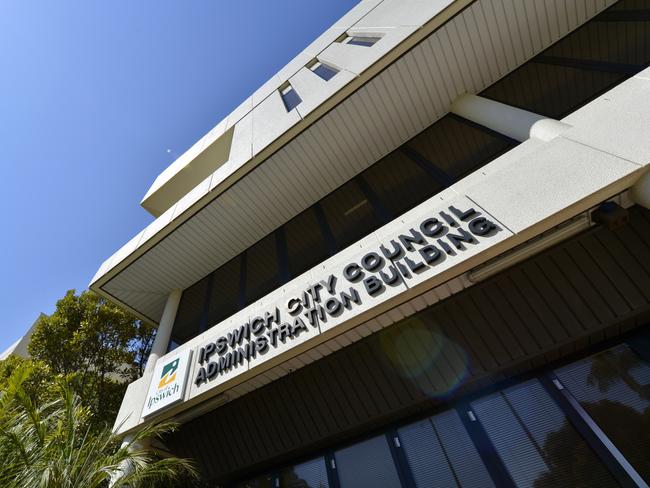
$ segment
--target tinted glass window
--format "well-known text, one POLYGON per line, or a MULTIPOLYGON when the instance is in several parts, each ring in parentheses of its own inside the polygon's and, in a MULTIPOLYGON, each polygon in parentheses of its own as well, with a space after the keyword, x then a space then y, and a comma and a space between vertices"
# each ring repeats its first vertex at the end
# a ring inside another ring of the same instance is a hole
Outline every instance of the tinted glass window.
POLYGON ((280 285, 280 280, 276 234, 272 233, 254 245, 246 251, 246 303, 249 304, 270 292, 280 285))
POLYGON ((417 488, 427 488, 436 486, 445 487, 474 487, 478 488, 494 486, 488 473, 461 421, 456 411, 451 410, 422 421, 400 428, 398 434, 417 488))
POLYGON ((280 488, 329 488, 326 468, 325 459, 321 457, 292 467, 283 469, 279 474, 280 482, 280 488))
POLYGON ((323 79, 327 81, 336 75, 338 71, 330 66, 325 65, 319 62, 318 65, 312 69, 313 72, 323 79))
POLYGON ((196 336, 201 332, 201 322, 206 302, 206 297, 209 278, 207 277, 183 291, 179 305, 172 332, 171 340, 178 345, 182 344, 196 336))
POLYGON ((593 487, 611 487, 618 486, 588 445, 579 435, 537 380, 532 380, 472 402, 472 408, 517 486, 541 488, 586 486, 593 487))
POLYGON ((213 274, 211 293, 209 297, 208 328, 218 323, 238 311, 240 303, 241 261, 241 256, 237 256, 216 270, 213 274))
POLYGON ((302 100, 296 91, 290 86, 289 88, 281 92, 281 95, 287 111, 290 111, 300 104, 302 100))
POLYGON ((272 475, 268 474, 254 478, 242 483, 235 486, 238 488, 275 488, 273 485, 273 479, 272 475))
POLYGON ((448 114, 410 141, 406 145, 421 155, 439 171, 443 172, 450 180, 458 180, 488 162, 515 145, 515 144, 466 123, 448 114))
POLYGON ((381 160, 364 172, 361 176, 375 193, 383 205, 393 217, 397 217, 408 210, 441 190, 442 186, 438 184, 422 169, 400 151, 395 151, 381 160))
POLYGON ((354 179, 347 183, 323 199, 321 205, 327 222, 340 248, 344 248, 365 236, 376 228, 380 224, 372 206, 354 179))
POLYGON ((621 345, 559 369, 556 373, 561 382, 578 401, 644 479, 650 481, 650 400, 650 365, 641 359, 626 345, 621 345))
POLYGON ((335 454, 338 475, 342 488, 402 488, 399 479, 386 438, 383 436, 379 436, 338 451, 335 454))
POLYGON ((356 45, 360 46, 369 47, 375 44, 381 38, 377 37, 369 37, 353 36, 355 37, 350 37, 347 41, 348 44, 356 45))
POLYGON ((597 95, 623 81, 628 75, 617 73, 610 73, 534 62, 530 61, 484 91, 481 95, 504 103, 509 104, 540 114, 559 119, 588 102, 597 95))
POLYGON ((313 208, 309 208, 290 221, 284 226, 284 230, 289 264, 289 271, 291 278, 301 274, 325 259, 328 255, 326 244, 321 232, 320 226, 315 212, 313 208))

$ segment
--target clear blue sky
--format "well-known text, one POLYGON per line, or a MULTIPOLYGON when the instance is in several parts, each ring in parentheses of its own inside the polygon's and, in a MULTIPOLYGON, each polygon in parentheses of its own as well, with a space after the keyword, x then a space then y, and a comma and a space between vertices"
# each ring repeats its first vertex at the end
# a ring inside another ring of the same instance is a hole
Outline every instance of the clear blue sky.
POLYGON ((153 219, 138 203, 153 180, 167 166, 355 4, 357 0, 122 0, 60 0, 54 1, 0 0, 0 159, 2 174, 0 202, 4 216, 0 233, 0 352, 24 333, 40 312, 52 313, 56 301, 69 289, 84 290, 101 263, 153 219))

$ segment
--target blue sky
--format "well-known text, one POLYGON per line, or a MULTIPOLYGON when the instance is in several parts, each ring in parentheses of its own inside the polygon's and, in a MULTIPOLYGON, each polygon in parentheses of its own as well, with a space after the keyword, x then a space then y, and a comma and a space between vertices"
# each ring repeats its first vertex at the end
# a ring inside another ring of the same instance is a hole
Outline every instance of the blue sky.
POLYGON ((156 176, 176 158, 355 4, 357 0, 140 0, 136 1, 80 0, 37 1, 27 0, 0 0, 0 158, 3 180, 0 202, 4 217, 0 241, 0 308, 3 318, 0 327, 0 352, 24 333, 40 312, 52 313, 56 301, 70 288, 85 289, 100 263, 153 219, 138 203, 156 176))

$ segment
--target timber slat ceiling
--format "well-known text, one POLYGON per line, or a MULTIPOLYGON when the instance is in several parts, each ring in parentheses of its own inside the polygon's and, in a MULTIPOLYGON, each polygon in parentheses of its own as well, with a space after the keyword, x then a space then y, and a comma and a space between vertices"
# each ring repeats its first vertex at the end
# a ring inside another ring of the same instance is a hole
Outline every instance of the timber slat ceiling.
POLYGON ((471 287, 417 314, 300 369, 184 425, 167 440, 177 454, 199 459, 208 479, 224 479, 280 462, 297 453, 317 449, 448 400, 454 395, 508 373, 524 371, 578 350, 610 333, 650 318, 650 261, 644 258, 650 255, 650 212, 633 206, 629 225, 614 231, 596 227, 482 283, 471 287))
POLYGON ((555 0, 528 2, 517 0, 488 1, 478 0, 396 61, 249 174, 103 286, 103 290, 157 322, 161 316, 165 297, 174 288, 186 288, 248 247, 445 115, 452 101, 461 93, 478 93, 610 5, 613 0, 555 0))

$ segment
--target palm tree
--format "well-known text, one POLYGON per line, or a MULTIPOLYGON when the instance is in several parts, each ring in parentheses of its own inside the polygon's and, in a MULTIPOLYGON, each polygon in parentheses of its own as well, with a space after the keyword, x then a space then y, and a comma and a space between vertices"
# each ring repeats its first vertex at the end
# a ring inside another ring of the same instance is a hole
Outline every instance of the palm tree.
POLYGON ((7 488, 64 488, 127 487, 131 488, 161 486, 168 486, 180 476, 196 477, 196 471, 191 461, 175 458, 158 458, 149 452, 138 448, 144 439, 156 438, 173 429, 171 423, 145 427, 128 442, 121 446, 121 441, 108 426, 102 429, 91 428, 90 413, 65 382, 58 383, 58 398, 39 406, 25 393, 22 384, 29 375, 29 368, 18 368, 0 392, 0 486, 7 488))

